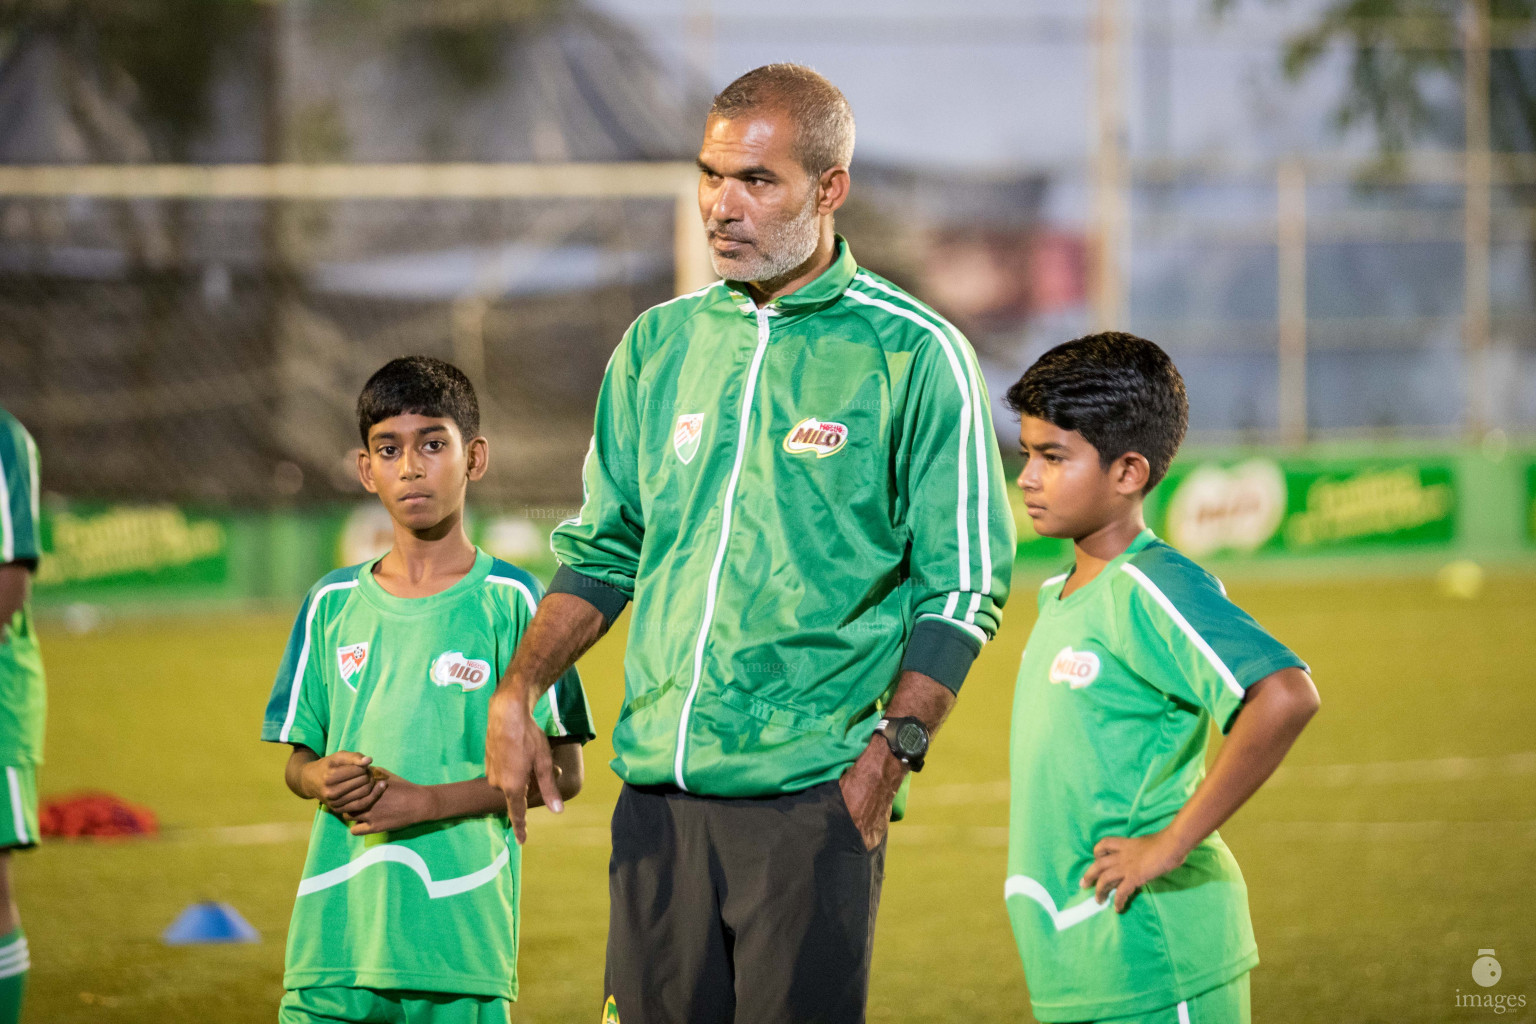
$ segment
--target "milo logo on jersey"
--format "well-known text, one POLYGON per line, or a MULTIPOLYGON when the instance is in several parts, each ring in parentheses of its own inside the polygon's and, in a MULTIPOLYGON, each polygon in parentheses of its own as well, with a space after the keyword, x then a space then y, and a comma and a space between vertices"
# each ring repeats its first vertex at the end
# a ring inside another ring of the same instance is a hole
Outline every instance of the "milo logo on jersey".
POLYGON ((491 677, 491 667, 487 661, 467 658, 462 652, 455 651, 442 653, 433 662, 430 671, 431 682, 440 687, 459 685, 466 693, 478 689, 487 683, 491 677))
POLYGON ((1054 684, 1066 683, 1073 689, 1086 687, 1096 679, 1100 671, 1101 665, 1099 657, 1093 651, 1075 651, 1069 646, 1064 648, 1058 653, 1051 666, 1049 677, 1050 682, 1054 684))
POLYGON ((790 430, 783 443, 783 450, 792 454, 815 452, 818 458, 823 458, 834 454, 843 448, 848 438, 848 428, 843 424, 810 417, 803 420, 790 430))

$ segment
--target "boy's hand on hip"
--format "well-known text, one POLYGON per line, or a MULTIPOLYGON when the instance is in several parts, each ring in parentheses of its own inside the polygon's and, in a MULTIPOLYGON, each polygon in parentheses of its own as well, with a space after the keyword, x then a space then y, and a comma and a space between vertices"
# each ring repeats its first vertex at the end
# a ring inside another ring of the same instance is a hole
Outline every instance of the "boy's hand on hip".
POLYGON ((1094 899, 1101 904, 1113 893, 1116 913, 1123 913, 1136 892, 1147 883, 1168 873, 1183 864, 1187 854, 1168 831, 1164 830, 1149 836, 1136 838, 1106 837, 1094 846, 1094 863, 1083 876, 1081 886, 1095 888, 1094 899))
POLYGON ((559 794, 548 737, 533 719, 532 702, 528 700, 524 689, 513 684, 499 687, 490 700, 486 745, 486 776, 491 785, 501 790, 506 798, 507 808, 517 842, 526 842, 527 797, 530 787, 536 787, 548 808, 556 814, 563 810, 563 802, 559 794))
POLYGON ((348 813, 345 818, 351 825, 350 831, 354 835, 364 835, 401 829, 424 822, 436 820, 438 816, 434 797, 430 787, 416 784, 399 776, 380 769, 385 778, 380 782, 384 787, 368 808, 348 813))

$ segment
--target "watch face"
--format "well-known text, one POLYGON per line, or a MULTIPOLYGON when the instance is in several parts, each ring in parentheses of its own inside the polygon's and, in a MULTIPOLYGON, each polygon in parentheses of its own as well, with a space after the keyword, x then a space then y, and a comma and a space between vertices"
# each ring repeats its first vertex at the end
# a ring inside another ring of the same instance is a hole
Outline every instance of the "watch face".
POLYGON ((927 747, 925 730, 919 724, 908 722, 899 726, 895 737, 897 746, 900 750, 909 755, 916 755, 924 753, 927 747))

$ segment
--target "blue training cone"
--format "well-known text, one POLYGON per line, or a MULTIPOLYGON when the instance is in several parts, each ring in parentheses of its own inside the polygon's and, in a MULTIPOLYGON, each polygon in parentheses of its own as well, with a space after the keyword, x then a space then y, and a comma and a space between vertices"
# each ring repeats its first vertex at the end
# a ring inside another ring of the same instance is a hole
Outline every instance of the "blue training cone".
POLYGON ((162 935, 163 941, 169 945, 246 942, 259 942, 259 933, 232 906, 224 902, 206 901, 193 904, 184 910, 162 935))

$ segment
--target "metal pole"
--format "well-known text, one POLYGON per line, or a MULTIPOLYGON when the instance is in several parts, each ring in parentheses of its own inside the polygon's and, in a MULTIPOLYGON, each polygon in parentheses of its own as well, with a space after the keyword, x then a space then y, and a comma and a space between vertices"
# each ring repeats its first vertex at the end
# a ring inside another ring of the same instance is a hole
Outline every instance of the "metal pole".
POLYGON ((1090 235, 1090 301, 1094 329, 1099 331, 1120 328, 1126 315, 1122 266, 1126 217, 1125 172, 1120 73, 1122 57, 1120 0, 1097 0, 1093 29, 1095 68, 1095 89, 1092 209, 1090 235))
POLYGON ((1466 132, 1464 163, 1464 294, 1463 337, 1466 383, 1465 426, 1471 436, 1480 437, 1489 426, 1487 358, 1490 336, 1490 284, 1491 164, 1489 110, 1489 0, 1468 0, 1465 7, 1464 40, 1464 97, 1466 132))
POLYGON ((716 280, 706 246, 701 224, 696 185, 691 183, 686 189, 681 189, 676 193, 674 211, 674 287, 676 295, 687 294, 716 280))
POLYGON ((1290 157, 1281 162, 1277 172, 1278 326, 1278 413, 1281 438, 1286 445, 1301 446, 1307 439, 1307 388, 1306 177, 1304 165, 1298 158, 1290 157))

